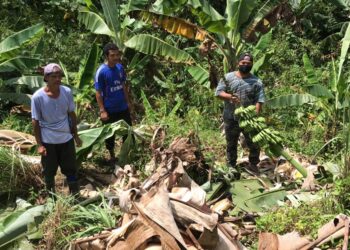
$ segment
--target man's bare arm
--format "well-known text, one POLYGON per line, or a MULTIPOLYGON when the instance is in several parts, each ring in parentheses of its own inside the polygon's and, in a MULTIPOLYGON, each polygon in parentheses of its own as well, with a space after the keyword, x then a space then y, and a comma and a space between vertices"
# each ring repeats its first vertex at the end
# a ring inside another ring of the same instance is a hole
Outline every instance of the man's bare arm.
POLYGON ((124 91, 124 95, 126 99, 127 103, 129 107, 130 110, 131 108, 131 104, 129 94, 129 85, 125 84, 124 85, 123 89, 124 91))
POLYGON ((41 155, 46 156, 46 148, 43 146, 41 136, 41 129, 38 120, 32 119, 33 132, 38 146, 37 152, 41 155))
POLYGON ((96 91, 96 98, 99 108, 100 112, 105 111, 104 103, 103 102, 103 98, 100 91, 96 91))
POLYGON ((41 130, 39 125, 39 121, 38 121, 34 119, 32 119, 33 132, 37 143, 40 147, 42 145, 41 134, 41 130))
POLYGON ((228 93, 224 91, 221 91, 217 97, 223 100, 230 101, 228 102, 235 103, 239 103, 240 101, 238 97, 234 95, 228 93))
POLYGON ((105 109, 103 101, 103 98, 100 91, 97 90, 96 93, 96 98, 99 108, 100 118, 103 122, 104 121, 108 120, 108 114, 106 110, 105 109))
POLYGON ((77 119, 76 115, 74 111, 70 112, 68 114, 70 118, 71 122, 71 132, 78 147, 82 146, 81 145, 81 141, 78 135, 77 126, 77 119))

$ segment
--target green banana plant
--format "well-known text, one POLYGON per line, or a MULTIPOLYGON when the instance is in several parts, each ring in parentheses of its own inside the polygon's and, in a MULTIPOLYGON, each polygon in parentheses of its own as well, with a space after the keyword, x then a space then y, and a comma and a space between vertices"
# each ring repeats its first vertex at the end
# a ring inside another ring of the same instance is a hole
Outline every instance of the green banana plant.
POLYGON ((94 91, 91 87, 93 83, 94 75, 99 63, 99 59, 101 55, 101 51, 98 46, 97 43, 93 43, 90 48, 82 59, 80 63, 79 71, 72 73, 66 71, 66 68, 61 61, 60 64, 65 76, 65 84, 70 85, 73 90, 73 94, 75 98, 76 106, 76 112, 79 122, 83 113, 86 108, 91 102, 92 96, 94 95, 94 91), (70 81, 71 76, 74 76, 74 80, 70 81))
MULTIPOLYGON (((79 11, 78 21, 94 34, 109 36, 118 46, 123 51, 127 47, 148 55, 164 57, 173 62, 183 62, 187 64, 193 64, 194 60, 189 53, 179 49, 153 35, 147 34, 137 34, 133 31, 134 27, 132 26, 142 26, 142 22, 138 22, 127 14, 130 11, 139 9, 147 4, 147 1, 141 0, 137 0, 129 1, 127 5, 116 4, 115 0, 101 0, 102 12, 89 1, 85 0, 86 6, 82 6, 79 11)), ((137 53, 130 61, 128 68, 128 75, 131 75, 135 70, 138 65, 145 63, 145 60, 141 60, 142 62, 135 63, 140 59, 140 55, 137 53)))
MULTIPOLYGON (((251 42, 257 40, 256 32, 258 29, 260 33, 267 33, 274 24, 267 21, 272 16, 276 16, 281 5, 282 1, 272 0, 266 1, 263 5, 259 6, 255 0, 227 0, 227 4, 224 17, 220 14, 205 0, 178 1, 160 0, 156 1, 149 9, 146 4, 143 10, 139 11, 140 7, 127 10, 138 14, 140 19, 157 27, 161 27, 170 33, 185 37, 189 39, 194 39, 206 42, 208 40, 215 44, 223 58, 223 66, 225 73, 235 68, 237 55, 241 52, 245 42, 251 42), (189 22, 183 19, 168 15, 172 13, 177 13, 184 9, 189 9, 198 23, 198 25, 189 22), (244 38, 247 41, 243 42, 244 38)), ((209 70, 206 69, 201 62, 197 62, 193 65, 188 65, 187 70, 192 77, 197 81, 208 86, 212 68, 214 72, 216 67, 210 64, 210 60, 208 55, 209 70)), ((253 70, 255 74, 266 60, 269 55, 262 55, 259 51, 264 51, 269 43, 268 41, 271 37, 271 33, 260 40, 259 45, 256 47, 254 55, 260 57, 253 70)), ((140 52, 155 56, 155 49, 146 48, 145 44, 141 49, 136 46, 131 47, 140 52)), ((209 55, 212 48, 209 48, 209 55)), ((152 47, 156 44, 152 42, 152 47)))
POLYGON ((328 83, 325 85, 320 84, 321 80, 321 77, 315 74, 316 71, 307 55, 305 53, 303 56, 304 67, 306 72, 306 77, 308 84, 305 89, 305 92, 300 94, 292 94, 279 96, 268 101, 266 105, 273 109, 295 106, 300 106, 306 104, 311 104, 324 115, 318 113, 319 116, 329 118, 324 123, 331 123, 335 124, 343 119, 344 114, 349 108, 349 79, 345 79, 344 72, 344 65, 349 48, 350 40, 350 25, 348 27, 342 42, 341 53, 338 63, 333 60, 329 67, 330 77, 328 83))
POLYGON ((21 52, 26 45, 41 37, 44 33, 44 28, 43 24, 39 23, 15 33, 7 37, 0 42, 0 68, 1 78, 6 90, 0 93, 0 101, 10 101, 19 104, 30 105, 30 93, 34 92, 34 90, 42 86, 43 82, 42 76, 32 75, 33 70, 43 63, 39 56, 42 49, 42 41, 41 39, 35 49, 31 52, 31 56, 25 56, 21 55, 21 52), (14 93, 14 86, 27 86, 31 92, 22 93, 18 92, 14 93), (18 75, 14 78, 8 78, 13 76, 18 75))

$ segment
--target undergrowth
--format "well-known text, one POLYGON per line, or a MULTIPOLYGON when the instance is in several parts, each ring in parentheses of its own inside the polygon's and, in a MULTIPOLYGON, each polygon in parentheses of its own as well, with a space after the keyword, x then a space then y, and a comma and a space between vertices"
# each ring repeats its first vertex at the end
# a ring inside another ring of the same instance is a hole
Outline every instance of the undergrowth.
POLYGON ((289 232, 296 231, 303 235, 309 235, 315 239, 317 236, 318 229, 336 216, 341 213, 350 214, 350 177, 347 178, 336 180, 334 184, 334 188, 330 191, 320 191, 323 195, 322 199, 309 203, 303 203, 298 207, 281 207, 262 216, 257 219, 257 230, 263 232, 271 232, 279 234, 284 234, 289 232))
POLYGON ((323 202, 315 202, 311 204, 303 204, 296 208, 287 207, 283 207, 262 216, 257 219, 257 227, 258 231, 265 232, 270 232, 278 234, 284 234, 289 232, 296 231, 302 235, 310 235, 314 238, 318 237, 317 236, 317 230, 335 216, 332 214, 324 213, 323 202))
POLYGON ((25 116, 15 115, 6 113, 1 113, 0 116, 0 121, 1 121, 0 125, 0 129, 9 129, 25 133, 32 134, 32 128, 31 119, 29 116, 25 116))
POLYGON ((70 196, 68 197, 57 197, 57 200, 50 214, 42 225, 43 232, 45 232, 41 245, 45 245, 45 249, 66 249, 71 241, 78 238, 92 235, 100 232, 104 230, 117 227, 115 226, 122 213, 118 209, 109 207, 105 199, 102 196, 102 201, 97 204, 91 204, 84 206, 78 204, 74 205, 74 199, 70 196))

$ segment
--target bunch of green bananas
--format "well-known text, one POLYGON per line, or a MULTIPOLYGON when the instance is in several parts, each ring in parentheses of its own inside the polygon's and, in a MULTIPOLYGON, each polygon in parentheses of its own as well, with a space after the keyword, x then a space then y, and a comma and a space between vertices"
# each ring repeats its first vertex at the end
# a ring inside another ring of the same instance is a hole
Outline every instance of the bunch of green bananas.
POLYGON ((286 159, 305 177, 307 177, 307 172, 305 168, 297 161, 290 156, 283 148, 282 142, 282 138, 279 132, 267 127, 265 118, 257 116, 256 111, 256 107, 252 105, 245 108, 241 106, 235 110, 235 114, 239 119, 239 123, 241 128, 250 134, 252 141, 260 146, 265 148, 265 152, 268 154, 274 155, 278 157, 282 155, 286 159))
POLYGON ((263 117, 258 117, 255 110, 255 106, 253 105, 243 108, 245 107, 240 107, 235 110, 235 115, 239 117, 239 121, 240 127, 246 131, 251 134, 253 142, 259 144, 260 146, 271 145, 271 144, 276 145, 282 145, 282 138, 280 133, 270 128, 266 124, 266 119, 263 117))

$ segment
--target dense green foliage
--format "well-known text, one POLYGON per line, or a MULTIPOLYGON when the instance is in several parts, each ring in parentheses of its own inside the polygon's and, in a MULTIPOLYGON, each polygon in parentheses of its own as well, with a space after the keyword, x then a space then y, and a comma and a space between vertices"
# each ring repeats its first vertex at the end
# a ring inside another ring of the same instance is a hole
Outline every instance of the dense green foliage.
MULTIPOLYGON (((214 88, 225 72, 235 68, 237 55, 243 51, 252 51, 255 58, 254 73, 262 79, 268 101, 263 110, 267 125, 283 134, 283 146, 321 163, 330 161, 339 165, 344 176, 349 173, 350 134, 349 130, 350 80, 347 50, 350 33, 347 33, 350 13, 348 1, 337 0, 269 1, 245 1, 239 6, 240 0, 217 1, 123 0, 116 1, 108 0, 33 0, 2 0, 0 7, 0 129, 11 129, 31 133, 30 115, 14 115, 9 113, 12 107, 19 104, 28 104, 34 91, 44 84, 39 68, 49 62, 58 62, 64 69, 64 83, 73 88, 79 121, 98 123, 98 115, 93 86, 93 76, 98 65, 103 62, 101 48, 109 41, 117 42, 123 52, 123 63, 126 67, 131 91, 135 124, 162 125, 167 130, 166 145, 176 136, 186 136, 191 130, 198 134, 206 161, 214 167, 225 166, 225 140, 220 131, 222 102, 214 97, 214 88), (209 46, 202 40, 189 39, 189 29, 173 29, 147 21, 140 14, 140 10, 150 14, 160 22, 166 18, 176 17, 191 24, 192 29, 206 31, 204 37, 210 41, 209 46)), ((280 233, 295 229, 302 233, 315 235, 315 230, 337 212, 348 212, 350 202, 349 193, 349 178, 337 181, 329 203, 325 204, 327 199, 316 202, 314 206, 304 205, 294 209, 282 208, 260 219, 258 223, 260 229, 280 233)), ((96 215, 100 207, 91 206, 86 210, 62 202, 57 204, 50 221, 44 226, 60 225, 52 235, 45 239, 60 249, 69 241, 64 237, 78 231, 74 236, 88 235, 87 230, 94 232, 112 225, 118 215, 101 215, 108 220, 92 228, 100 218, 96 215), (79 221, 81 214, 93 217, 87 221, 79 221), (77 220, 67 224, 76 215, 77 220)), ((150 149, 142 145, 134 159, 136 165, 141 171, 150 157, 150 149)), ((87 161, 97 162, 95 157, 87 161)))

